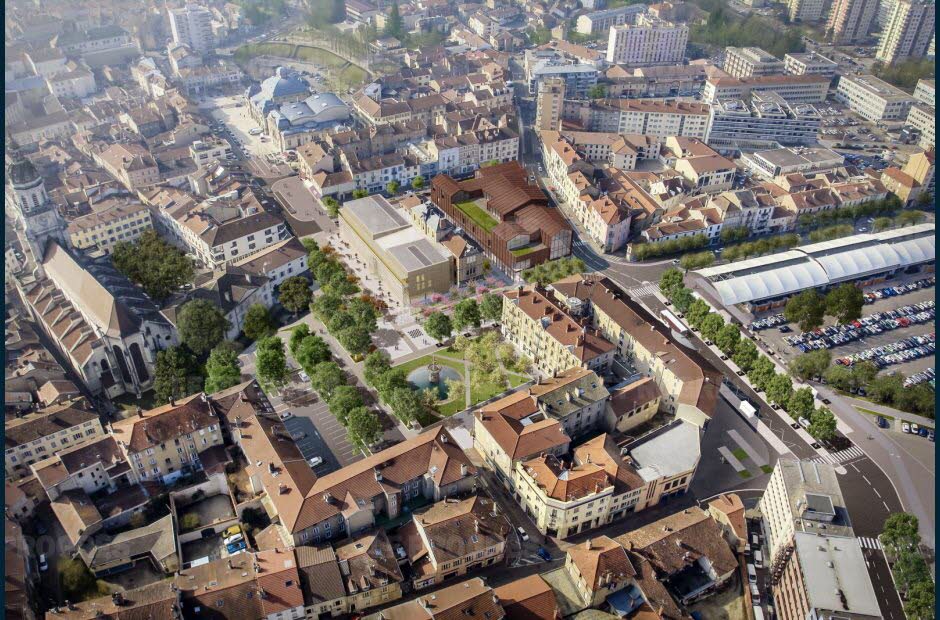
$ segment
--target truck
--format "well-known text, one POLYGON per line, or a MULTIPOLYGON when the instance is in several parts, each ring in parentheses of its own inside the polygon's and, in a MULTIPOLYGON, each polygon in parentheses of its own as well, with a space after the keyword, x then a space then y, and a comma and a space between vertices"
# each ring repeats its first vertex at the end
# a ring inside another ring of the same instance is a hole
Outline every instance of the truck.
POLYGON ((660 313, 664 323, 674 331, 681 335, 685 335, 688 333, 689 329, 681 320, 668 310, 662 310, 660 313))
POLYGON ((740 400, 739 410, 744 416, 748 420, 753 420, 757 418, 757 409, 746 400, 740 400))
POLYGON ((719 389, 719 393, 726 402, 730 405, 750 424, 755 424, 758 417, 758 410, 750 403, 746 400, 741 398, 725 384, 722 384, 719 389))

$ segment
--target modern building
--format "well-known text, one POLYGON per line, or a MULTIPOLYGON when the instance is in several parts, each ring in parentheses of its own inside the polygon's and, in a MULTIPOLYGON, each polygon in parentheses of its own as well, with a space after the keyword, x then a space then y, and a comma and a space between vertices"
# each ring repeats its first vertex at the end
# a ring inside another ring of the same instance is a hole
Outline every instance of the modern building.
POLYGON ((590 90, 597 84, 600 73, 599 67, 594 63, 587 63, 556 50, 548 49, 526 50, 524 64, 529 94, 536 95, 540 90, 540 83, 556 78, 564 80, 565 86, 565 96, 577 99, 587 98, 590 90))
POLYGON ((876 59, 886 64, 894 64, 909 58, 920 58, 926 56, 933 42, 935 35, 935 2, 931 0, 897 0, 884 27, 876 55, 876 59))
POLYGON ((703 101, 713 104, 717 101, 743 99, 753 93, 775 92, 790 103, 822 103, 826 99, 831 81, 820 75, 769 75, 750 78, 710 78, 706 81, 703 93, 703 101))
POLYGON ((542 79, 539 84, 536 100, 536 109, 535 130, 540 131, 551 130, 556 131, 561 129, 561 119, 566 91, 565 80, 558 77, 542 79))
POLYGON ((275 146, 282 151, 296 148, 311 141, 322 132, 348 122, 351 116, 350 108, 333 93, 314 93, 302 101, 283 104, 268 112, 265 130, 273 139, 275 146))
POLYGON ((934 107, 920 104, 911 105, 905 124, 919 131, 918 146, 926 150, 932 150, 935 146, 935 134, 936 112, 934 107))
POLYGON ((784 73, 792 75, 820 75, 826 77, 831 78, 835 75, 838 68, 838 63, 814 52, 809 52, 805 53, 789 53, 784 56, 784 73))
POLYGON ((530 184, 526 169, 517 161, 479 168, 474 178, 458 181, 447 175, 437 175, 431 182, 431 200, 455 224, 472 237, 483 250, 486 257, 512 277, 519 278, 524 269, 571 254, 572 230, 557 209, 548 206, 548 198, 537 185, 530 184))
POLYGON ((849 106, 850 109, 869 121, 874 121, 905 119, 914 101, 911 95, 878 78, 871 75, 843 75, 839 77, 835 98, 849 106))
POLYGON ((877 13, 878 0, 834 0, 826 27, 826 34, 834 44, 839 45, 855 44, 866 41, 877 13))
POLYGON ((105 205, 103 209, 95 208, 92 213, 70 220, 68 227, 69 236, 72 247, 79 249, 95 248, 109 254, 117 243, 132 242, 141 236, 145 231, 154 229, 150 209, 136 201, 117 201, 105 205))
POLYGON ((340 237, 365 261, 367 269, 378 278, 394 299, 405 306, 435 293, 446 293, 454 283, 452 261, 449 255, 440 244, 429 239, 413 226, 404 211, 390 204, 382 195, 374 195, 345 203, 340 213, 340 237))
POLYGON ((625 64, 633 66, 668 65, 684 62, 689 31, 687 25, 674 23, 649 17, 642 13, 637 19, 635 24, 613 25, 610 30, 607 49, 607 62, 614 64, 625 64))
POLYGON ((742 155, 742 165, 755 174, 768 179, 798 173, 805 175, 832 170, 842 167, 845 162, 845 158, 837 152, 821 147, 810 148, 784 148, 756 151, 742 155))
POLYGON ((714 104, 712 126, 708 142, 710 146, 721 149, 745 150, 762 149, 784 146, 814 145, 817 141, 822 117, 812 104, 791 104, 774 92, 754 93, 750 102, 738 100, 719 101, 714 104))
POLYGON ((188 4, 181 8, 169 9, 168 14, 173 42, 178 45, 184 45, 201 54, 210 53, 214 48, 214 39, 212 27, 212 12, 207 8, 194 4, 188 4))
POLYGON ((680 101, 666 101, 659 99, 606 99, 587 103, 566 101, 562 116, 562 121, 571 121, 584 130, 596 132, 609 132, 621 134, 647 135, 663 140, 670 136, 687 137, 707 141, 711 126, 711 106, 705 103, 680 101))
POLYGON ((194 164, 200 167, 206 166, 216 162, 224 162, 235 157, 228 141, 220 138, 217 139, 202 139, 194 141, 189 147, 189 152, 194 164))
POLYGON ((588 35, 602 34, 609 31, 614 26, 636 22, 637 17, 648 8, 640 3, 606 10, 596 11, 579 16, 576 23, 576 29, 578 33, 588 35))
POLYGON ((787 0, 787 14, 791 22, 820 22, 825 16, 825 11, 828 5, 825 0, 787 0))
POLYGON ((732 77, 740 78, 779 74, 784 73, 784 63, 771 54, 758 47, 727 47, 725 53, 722 69, 732 77))
POLYGON ((89 442, 105 434, 97 413, 81 400, 53 406, 5 422, 5 474, 8 480, 18 480, 31 474, 30 466, 35 463, 44 460, 69 447, 89 442))
POLYGON ((920 79, 915 88, 913 95, 917 101, 931 107, 935 107, 935 80, 931 79, 920 79))

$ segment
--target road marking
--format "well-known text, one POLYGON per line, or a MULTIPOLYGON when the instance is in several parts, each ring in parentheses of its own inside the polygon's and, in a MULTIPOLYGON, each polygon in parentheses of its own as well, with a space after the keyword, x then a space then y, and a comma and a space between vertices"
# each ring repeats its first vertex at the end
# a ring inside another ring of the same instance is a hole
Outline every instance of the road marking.
POLYGON ((858 540, 863 549, 878 550, 882 549, 881 543, 876 538, 864 537, 858 537, 858 540))
POLYGON ((863 480, 865 480, 865 482, 871 486, 871 482, 869 481, 865 475, 862 475, 863 480))
POLYGON ((872 487, 872 489, 876 495, 880 498, 881 498, 881 496, 877 489, 878 488, 872 487))
POLYGON ((890 512, 890 509, 886 503, 886 502, 882 501, 884 502, 882 502, 887 512, 890 512))

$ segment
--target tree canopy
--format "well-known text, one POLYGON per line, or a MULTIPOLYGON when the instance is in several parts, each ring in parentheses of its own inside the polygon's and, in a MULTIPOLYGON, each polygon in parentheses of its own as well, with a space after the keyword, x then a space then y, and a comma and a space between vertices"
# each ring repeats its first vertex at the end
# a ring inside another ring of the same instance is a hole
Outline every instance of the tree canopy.
POLYGON ((256 341, 267 337, 272 336, 276 333, 276 325, 267 308, 261 304, 252 304, 247 311, 243 323, 242 329, 245 336, 252 341, 256 341))
POLYGON ((286 279, 278 286, 278 300, 284 308, 293 314, 297 314, 309 307, 312 297, 309 281, 302 276, 294 276, 286 279))
POLYGON ((226 333, 232 326, 222 313, 220 309, 207 300, 201 299, 194 299, 183 305, 178 315, 177 326, 181 339, 195 354, 201 355, 211 350, 224 339, 226 333))
POLYGON ((784 311, 784 316, 788 322, 797 323, 802 331, 810 331, 822 325, 826 307, 822 297, 813 289, 807 289, 787 301, 784 311))
POLYGON ((212 349, 206 364, 206 371, 205 392, 212 393, 223 390, 238 384, 241 380, 241 375, 237 352, 232 342, 224 342, 212 349))
POLYGON ((274 335, 260 339, 257 343, 256 358, 256 368, 258 377, 262 384, 274 387, 284 386, 289 378, 289 369, 287 365, 283 341, 274 335))
POLYGON ((180 399, 191 394, 202 391, 203 387, 203 378, 199 370, 199 366, 193 353, 184 345, 177 345, 157 352, 154 376, 154 386, 155 398, 158 403, 166 403, 173 399, 180 399))
POLYGON ((437 311, 430 314, 425 321, 424 326, 425 331, 434 339, 440 342, 448 339, 453 334, 453 326, 450 317, 442 312, 437 311))
POLYGON ((183 252, 162 240, 154 230, 145 231, 136 241, 131 242, 123 241, 116 244, 113 249, 111 259, 115 267, 132 281, 140 285, 149 297, 159 302, 164 300, 183 285, 192 281, 194 275, 192 262, 183 252))
POLYGON ((479 328, 481 324, 482 318, 479 306, 475 299, 469 298, 458 302, 454 308, 452 321, 455 329, 459 331, 469 327, 479 328))

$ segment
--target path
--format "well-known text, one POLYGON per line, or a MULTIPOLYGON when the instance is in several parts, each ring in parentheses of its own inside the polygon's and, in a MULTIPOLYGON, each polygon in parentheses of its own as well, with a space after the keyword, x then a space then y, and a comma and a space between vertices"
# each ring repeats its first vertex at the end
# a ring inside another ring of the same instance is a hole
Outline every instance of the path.
POLYGON ((883 405, 845 395, 839 395, 842 399, 849 402, 852 406, 873 411, 891 417, 935 429, 936 421, 919 415, 902 411, 883 405))

